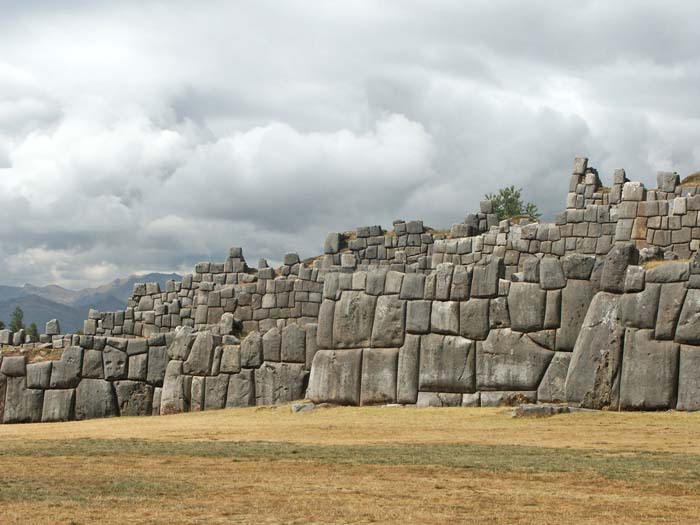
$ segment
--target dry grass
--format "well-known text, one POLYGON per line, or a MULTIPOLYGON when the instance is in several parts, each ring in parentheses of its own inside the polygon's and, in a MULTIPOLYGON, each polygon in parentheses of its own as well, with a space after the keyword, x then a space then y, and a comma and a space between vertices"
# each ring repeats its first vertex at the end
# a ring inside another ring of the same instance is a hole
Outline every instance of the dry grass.
POLYGON ((696 172, 684 178, 681 182, 681 186, 686 187, 695 187, 700 186, 700 172, 696 172))
POLYGON ((44 523, 137 523, 328 523, 332 522, 431 523, 459 522, 476 523, 698 523, 700 515, 696 502, 700 491, 700 413, 582 413, 535 420, 513 419, 502 409, 427 409, 339 408, 292 414, 287 406, 274 409, 239 409, 154 418, 126 418, 55 424, 0 426, 0 522, 44 523))
POLYGON ((641 266, 646 270, 650 270, 654 268, 658 267, 664 264, 672 262, 690 262, 690 258, 681 258, 673 260, 652 260, 644 262, 641 266))
POLYGON ((26 355, 29 363, 44 361, 52 361, 59 360, 63 352, 63 349, 45 348, 38 348, 40 347, 30 348, 4 346, 0 351, 0 355, 5 356, 11 356, 26 355))

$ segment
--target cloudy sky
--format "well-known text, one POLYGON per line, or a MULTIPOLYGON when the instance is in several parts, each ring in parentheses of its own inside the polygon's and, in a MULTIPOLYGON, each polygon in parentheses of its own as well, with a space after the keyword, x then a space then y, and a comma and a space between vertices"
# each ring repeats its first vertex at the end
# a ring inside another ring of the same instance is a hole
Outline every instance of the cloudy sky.
POLYGON ((683 176, 700 168, 700 3, 693 1, 389 1, 116 1, 1 0, 0 31, 0 284, 55 283, 70 287, 96 285, 140 271, 188 271, 196 260, 222 260, 229 246, 241 244, 250 263, 262 256, 278 262, 285 251, 297 250, 303 258, 320 252, 325 232, 346 230, 369 223, 390 227, 393 218, 420 218, 434 227, 448 227, 476 208, 483 193, 514 183, 550 217, 563 206, 573 156, 586 154, 607 181, 616 167, 625 167, 629 176, 653 185, 656 170, 676 170, 683 176))

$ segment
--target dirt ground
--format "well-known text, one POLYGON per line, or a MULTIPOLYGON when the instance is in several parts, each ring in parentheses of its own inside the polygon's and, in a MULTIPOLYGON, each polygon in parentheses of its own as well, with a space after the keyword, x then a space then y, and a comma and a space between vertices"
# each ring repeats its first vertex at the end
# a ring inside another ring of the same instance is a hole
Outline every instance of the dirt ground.
POLYGON ((68 423, 0 426, 0 523, 457 523, 700 523, 700 413, 576 413, 541 419, 513 419, 505 409, 330 408, 294 414, 287 407, 238 409, 149 418, 121 418, 68 423))

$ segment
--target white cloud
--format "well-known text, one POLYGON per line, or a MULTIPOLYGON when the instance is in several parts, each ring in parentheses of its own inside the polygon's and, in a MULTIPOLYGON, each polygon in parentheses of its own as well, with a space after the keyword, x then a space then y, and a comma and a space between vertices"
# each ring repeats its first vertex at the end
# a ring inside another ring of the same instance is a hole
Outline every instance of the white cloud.
POLYGON ((244 4, 225 2, 22 2, 4 6, 0 25, 0 222, 0 260, 5 270, 0 283, 90 285, 138 271, 182 269, 203 258, 222 259, 228 245, 241 244, 253 263, 261 255, 277 261, 286 250, 298 249, 304 257, 319 251, 325 231, 377 223, 389 226, 393 218, 422 218, 429 224, 446 228, 478 205, 481 195, 505 185, 518 184, 549 216, 562 208, 572 157, 587 153, 605 178, 620 165, 632 176, 653 184, 655 169, 674 169, 686 175, 700 165, 700 116, 696 106, 700 40, 695 27, 700 8, 696 2, 526 2, 360 2, 328 4, 262 1, 244 4))

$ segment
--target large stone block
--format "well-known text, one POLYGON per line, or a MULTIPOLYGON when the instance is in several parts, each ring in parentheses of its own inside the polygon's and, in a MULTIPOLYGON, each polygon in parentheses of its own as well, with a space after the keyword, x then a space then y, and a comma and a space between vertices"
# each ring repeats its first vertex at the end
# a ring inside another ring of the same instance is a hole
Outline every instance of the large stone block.
POLYGON ((148 354, 137 354, 128 357, 128 373, 127 377, 129 380, 140 381, 146 381, 148 366, 148 354))
POLYGON ((593 299, 583 322, 580 333, 575 345, 566 380, 566 400, 570 403, 597 409, 609 407, 617 408, 619 400, 619 377, 622 358, 622 349, 624 337, 624 329, 619 318, 618 307, 621 296, 605 292, 599 292, 593 299))
POLYGON ((82 370, 81 374, 83 378, 102 379, 104 378, 103 367, 102 351, 90 349, 84 350, 83 359, 82 370))
POLYGON ((459 302, 453 301, 434 301, 432 305, 431 318, 431 331, 440 334, 455 335, 459 334, 459 302))
POLYGON ((700 410, 700 347, 694 346, 681 345, 680 349, 679 366, 678 391, 677 403, 676 408, 680 410, 695 411, 700 410))
POLYGON ((241 366, 245 368, 257 368, 263 363, 263 356, 262 333, 255 331, 248 334, 241 342, 241 366))
POLYGON ((554 352, 540 346, 526 336, 508 329, 492 330, 486 340, 477 344, 476 359, 477 390, 519 391, 524 390, 536 390, 553 356, 554 352))
POLYGON ((281 353, 282 335, 277 327, 273 327, 264 334, 262 338, 263 352, 263 357, 264 361, 280 361, 281 357, 281 353))
POLYGON ((5 406, 3 421, 5 423, 28 423, 41 421, 43 404, 44 391, 40 389, 27 389, 25 383, 25 377, 21 376, 11 376, 6 378, 6 383, 5 406))
POLYGON ((405 329, 406 307, 406 301, 400 299, 394 295, 377 297, 374 321, 372 330, 371 343, 372 347, 397 347, 403 344, 405 329))
POLYGON ((418 391, 418 372, 420 341, 420 337, 416 335, 407 335, 403 346, 399 349, 396 394, 398 403, 407 404, 412 404, 416 403, 418 391))
POLYGON ((416 273, 412 274, 406 274, 403 279, 401 286, 400 297, 402 299, 423 299, 424 295, 425 281, 425 275, 416 273))
POLYGON ((152 413, 153 387, 145 382, 139 381, 125 380, 127 381, 115 381, 114 384, 120 416, 150 416, 152 413))
POLYGON ((161 394, 160 415, 166 415, 176 413, 186 412, 190 409, 191 376, 184 376, 182 372, 182 366, 183 362, 178 360, 170 360, 167 366, 161 394))
POLYGON ((546 291, 542 290, 537 283, 515 282, 511 283, 508 299, 511 327, 514 330, 521 332, 533 332, 543 329, 546 305, 546 291))
POLYGON ((225 373, 238 373, 241 369, 241 364, 240 345, 222 345, 222 352, 220 364, 220 372, 225 373))
POLYGON ((333 344, 335 348, 360 348, 369 346, 376 302, 377 298, 358 291, 344 291, 335 306, 333 322, 333 344))
POLYGON ((318 329, 318 325, 315 323, 309 323, 304 326, 306 337, 306 341, 305 368, 307 371, 311 369, 311 367, 315 354, 318 350, 317 335, 318 329))
MULTIPOLYGON (((83 348, 76 346, 71 346, 63 351, 61 358, 53 363, 51 371, 50 388, 55 389, 67 389, 77 387, 80 380, 80 376, 82 369, 83 348)), ((112 347, 107 347, 105 350, 112 347)))
POLYGON ((360 392, 362 349, 333 351, 321 350, 317 352, 312 365, 307 393, 307 397, 314 402, 326 402, 344 405, 358 405, 360 400, 360 392))
POLYGON ((26 356, 4 356, 0 365, 0 371, 3 375, 14 377, 25 376, 27 372, 26 367, 26 356))
POLYGON ((498 295, 498 291, 499 279, 503 278, 505 270, 503 259, 499 257, 492 257, 487 260, 483 260, 473 268, 471 288, 471 297, 476 298, 494 297, 498 295))
POLYGON ((150 346, 148 350, 148 367, 146 379, 148 383, 158 386, 162 385, 164 380, 168 359, 167 346, 150 346))
POLYGON ((194 329, 188 326, 180 326, 175 329, 173 341, 168 348, 168 355, 170 359, 183 361, 187 359, 195 339, 195 334, 193 334, 194 329))
POLYGON ((197 333, 194 341, 191 347, 188 358, 183 362, 183 373, 193 375, 205 375, 210 373, 213 360, 215 347, 219 345, 221 341, 220 337, 214 335, 212 331, 206 330, 197 333))
POLYGON ((434 407, 457 407, 461 406, 463 394, 457 393, 422 392, 419 391, 416 405, 421 408, 434 407))
POLYGON ((574 254, 566 256, 562 260, 562 265, 566 279, 588 280, 591 276, 596 260, 594 256, 579 254, 574 254))
POLYGON ((637 248, 633 243, 616 243, 608 253, 605 258, 602 271, 600 285, 600 290, 615 293, 620 293, 624 292, 624 288, 627 266, 638 264, 639 254, 637 248))
POLYGON ((102 353, 104 374, 105 379, 111 380, 126 379, 128 371, 128 357, 126 352, 107 345, 102 353))
POLYGON ((566 278, 561 264, 558 258, 554 257, 545 257, 540 261, 539 276, 540 287, 545 290, 553 290, 563 288, 566 284, 566 278))
POLYGON ((572 351, 575 345, 590 304, 594 296, 594 291, 593 287, 589 281, 569 279, 566 287, 562 290, 561 305, 561 326, 557 334, 557 350, 564 351, 572 351))
POLYGON ((661 285, 661 289, 654 335, 654 339, 665 340, 670 340, 674 338, 677 324, 684 301, 686 293, 685 283, 669 283, 661 285))
POLYGON ((429 334, 421 337, 419 367, 419 390, 423 391, 444 392, 474 392, 475 388, 474 376, 475 370, 475 346, 473 341, 459 336, 446 336, 435 334, 429 334))
POLYGON ((61 389, 59 390, 49 390, 44 393, 43 409, 41 419, 42 422, 53 422, 70 421, 74 419, 75 395, 75 389, 61 389))
POLYGON ((620 301, 620 319, 624 326, 629 327, 648 329, 655 327, 661 289, 661 285, 648 283, 642 292, 634 293, 627 293, 623 295, 620 301))
POLYGON ((627 410, 654 410, 675 408, 676 400, 679 357, 679 345, 669 341, 656 341, 652 339, 653 331, 647 330, 627 329, 625 334, 624 353, 620 385, 620 409, 627 410))
POLYGON ((75 401, 75 419, 80 420, 99 418, 119 416, 118 408, 112 384, 108 381, 100 379, 83 379, 79 384, 76 390, 75 401))
POLYGON ((319 349, 329 349, 333 348, 333 322, 336 302, 332 300, 324 300, 321 305, 319 312, 318 322, 317 341, 319 349))
POLYGON ((700 343, 700 289, 691 289, 687 291, 681 312, 678 320, 675 337, 676 341, 683 343, 696 345, 700 343))
POLYGON ((483 340, 488 336, 489 328, 489 299, 479 299, 476 298, 460 303, 460 319, 459 323, 460 331, 460 335, 469 339, 476 340, 483 340))
POLYGON ((303 364, 265 362, 260 368, 255 370, 255 396, 257 405, 274 405, 287 403, 304 398, 304 390, 307 373, 303 364))
POLYGON ((409 301, 407 306, 406 321, 406 331, 410 333, 424 334, 429 332, 430 328, 431 308, 432 301, 422 300, 415 301, 409 301))
POLYGON ((395 403, 397 394, 398 349, 383 349, 367 349, 363 350, 362 365, 361 384, 360 405, 395 403))
POLYGON ((232 374, 229 379, 229 383, 227 393, 226 408, 255 406, 255 394, 254 371, 250 369, 243 369, 237 374, 232 374))
POLYGON ((290 362, 305 363, 305 345, 306 335, 304 329, 297 324, 291 324, 284 327, 282 331, 281 344, 281 360, 285 362, 290 362))
POLYGON ((27 388, 35 388, 46 389, 49 387, 51 374, 52 362, 50 361, 43 362, 38 362, 26 365, 26 384, 27 388))
POLYGON ((227 394, 230 378, 228 374, 221 374, 214 376, 207 376, 205 379, 205 389, 204 408, 205 410, 222 409, 226 406, 227 398, 227 394))
POLYGON ((541 381, 537 391, 537 399, 541 402, 564 402, 566 399, 566 393, 565 388, 566 378, 572 354, 569 352, 557 352, 553 357, 541 381))

